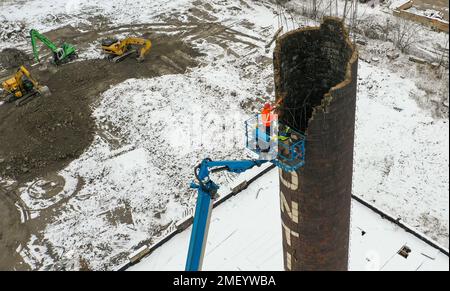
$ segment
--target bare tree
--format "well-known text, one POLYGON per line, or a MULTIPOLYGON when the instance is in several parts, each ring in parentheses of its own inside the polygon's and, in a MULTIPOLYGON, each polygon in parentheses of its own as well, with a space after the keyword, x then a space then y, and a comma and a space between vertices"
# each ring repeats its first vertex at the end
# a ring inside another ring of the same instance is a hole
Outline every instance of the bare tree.
POLYGON ((315 22, 320 21, 326 15, 341 17, 347 24, 350 29, 350 33, 353 34, 358 16, 358 0, 345 0, 343 11, 339 10, 338 0, 305 0, 300 2, 296 2, 296 6, 289 6, 289 1, 275 0, 270 1, 277 3, 278 19, 279 27, 284 26, 288 31, 289 29, 288 24, 292 24, 293 28, 297 28, 305 24, 304 21, 311 21, 315 22), (296 19, 294 11, 298 12, 305 17, 302 21, 298 21, 299 17, 296 19))
POLYGON ((435 45, 434 49, 435 51, 435 61, 439 68, 440 67, 449 68, 449 39, 447 38, 445 43, 443 47, 440 45, 435 45))
POLYGON ((342 17, 345 22, 345 20, 347 15, 347 11, 348 3, 349 0, 345 0, 344 8, 343 12, 343 16, 342 17))
POLYGON ((397 18, 392 27, 392 40, 395 46, 399 49, 404 53, 407 53, 413 44, 417 42, 418 38, 417 30, 420 29, 420 25, 414 22, 410 21, 401 18, 397 18))
POLYGON ((317 15, 317 0, 313 0, 313 11, 312 9, 313 15, 317 15))

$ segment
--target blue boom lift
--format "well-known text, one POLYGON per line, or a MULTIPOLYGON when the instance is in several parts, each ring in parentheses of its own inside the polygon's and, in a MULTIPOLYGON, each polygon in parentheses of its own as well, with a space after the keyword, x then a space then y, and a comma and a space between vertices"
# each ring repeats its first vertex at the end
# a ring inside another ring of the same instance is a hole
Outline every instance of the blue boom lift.
POLYGON ((214 161, 210 159, 203 160, 195 169, 194 174, 197 182, 191 182, 191 188, 198 190, 198 194, 185 271, 201 271, 206 244, 214 198, 216 196, 219 186, 210 179, 210 174, 225 171, 233 173, 242 173, 256 166, 260 166, 266 163, 270 162, 281 168, 285 171, 294 171, 303 166, 305 162, 304 158, 305 144, 306 140, 304 135, 284 125, 280 124, 275 120, 271 123, 270 130, 271 128, 270 137, 267 133, 266 127, 262 124, 260 115, 256 115, 245 122, 246 134, 246 147, 258 155, 261 159, 255 160, 227 161, 214 161))

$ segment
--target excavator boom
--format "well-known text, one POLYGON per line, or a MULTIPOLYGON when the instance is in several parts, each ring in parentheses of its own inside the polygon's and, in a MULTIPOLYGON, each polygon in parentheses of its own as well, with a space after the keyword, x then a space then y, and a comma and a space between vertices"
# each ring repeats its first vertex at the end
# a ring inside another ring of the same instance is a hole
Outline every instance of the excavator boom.
POLYGON ((34 57, 36 61, 39 61, 39 53, 37 45, 36 40, 39 40, 45 45, 53 51, 51 52, 56 52, 58 48, 57 47, 57 46, 46 37, 38 32, 37 30, 31 29, 30 32, 31 40, 33 51, 34 57))
POLYGON ((150 50, 152 46, 152 45, 151 41, 147 39, 135 38, 129 38, 125 40, 125 41, 127 45, 137 45, 142 46, 142 47, 139 53, 139 57, 136 59, 140 62, 142 62, 144 60, 145 56, 150 50))
POLYGON ((53 52, 54 62, 57 65, 68 62, 69 61, 76 57, 76 50, 74 46, 70 44, 65 43, 60 47, 57 46, 44 35, 40 33, 35 29, 31 29, 30 32, 31 40, 33 51, 34 57, 37 63, 39 60, 39 51, 37 45, 37 40, 39 40, 45 45, 53 52))
POLYGON ((139 46, 143 47, 139 50, 137 59, 139 63, 144 60, 145 56, 150 50, 152 46, 151 41, 147 39, 137 38, 130 37, 123 40, 113 39, 107 39, 102 42, 102 49, 105 54, 109 55, 113 62, 117 63, 123 60, 130 55, 137 52, 134 46, 139 46))

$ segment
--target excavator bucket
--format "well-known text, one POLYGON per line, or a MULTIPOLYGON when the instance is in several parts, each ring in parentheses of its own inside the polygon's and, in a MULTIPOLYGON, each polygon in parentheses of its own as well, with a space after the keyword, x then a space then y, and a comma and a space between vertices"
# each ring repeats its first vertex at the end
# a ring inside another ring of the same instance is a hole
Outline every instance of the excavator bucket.
POLYGON ((38 90, 38 91, 41 96, 47 97, 51 96, 51 92, 49 88, 46 86, 41 86, 38 90))

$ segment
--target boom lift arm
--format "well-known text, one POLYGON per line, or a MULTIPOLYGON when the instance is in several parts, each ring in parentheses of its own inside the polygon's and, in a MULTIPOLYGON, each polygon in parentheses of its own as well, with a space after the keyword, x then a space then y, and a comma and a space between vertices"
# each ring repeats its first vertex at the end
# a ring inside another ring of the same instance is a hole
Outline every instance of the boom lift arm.
POLYGON ((226 171, 234 173, 242 173, 256 166, 260 166, 271 161, 267 160, 253 160, 231 161, 213 161, 210 159, 205 159, 196 167, 194 172, 197 182, 198 183, 191 182, 191 188, 198 189, 198 194, 196 207, 187 260, 186 267, 186 271, 199 271, 201 270, 207 238, 213 201, 219 187, 209 177, 210 173, 216 173, 222 171, 226 171))
POLYGON ((35 29, 31 29, 30 32, 31 40, 33 51, 34 57, 37 62, 39 62, 39 53, 36 41, 39 40, 45 45, 53 52, 54 62, 57 65, 67 62, 71 60, 76 57, 76 51, 74 46, 70 44, 65 43, 64 42, 60 48, 51 41, 44 35, 40 33, 35 29))
POLYGON ((246 148, 258 155, 259 160, 223 161, 213 161, 210 159, 205 159, 196 167, 194 173, 198 183, 191 183, 191 188, 198 189, 198 194, 193 223, 187 260, 185 270, 188 271, 201 271, 208 233, 213 200, 219 188, 209 177, 210 173, 216 173, 222 171, 226 171, 234 173, 242 173, 256 166, 260 166, 268 162, 272 163, 284 171, 289 172, 295 171, 305 165, 305 150, 306 136, 290 127, 279 122, 275 119, 270 120, 270 125, 263 121, 264 119, 259 113, 245 122, 246 136, 246 148))

